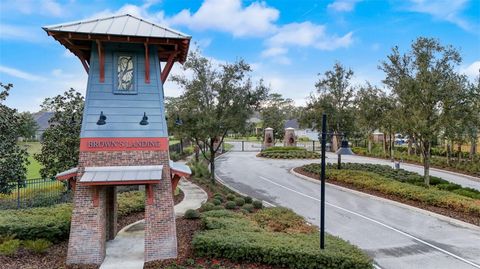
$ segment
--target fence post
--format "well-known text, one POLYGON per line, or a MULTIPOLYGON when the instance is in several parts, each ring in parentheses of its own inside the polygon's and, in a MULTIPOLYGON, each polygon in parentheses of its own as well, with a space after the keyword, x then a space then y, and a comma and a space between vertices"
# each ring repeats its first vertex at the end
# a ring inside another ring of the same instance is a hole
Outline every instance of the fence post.
POLYGON ((20 206, 20 185, 18 181, 17 183, 17 207, 19 210, 20 206))
POLYGON ((312 144, 313 142, 312 149, 313 147, 313 152, 315 152, 315 142, 313 139, 312 144))
POLYGON ((242 153, 244 150, 244 141, 242 141, 242 153))

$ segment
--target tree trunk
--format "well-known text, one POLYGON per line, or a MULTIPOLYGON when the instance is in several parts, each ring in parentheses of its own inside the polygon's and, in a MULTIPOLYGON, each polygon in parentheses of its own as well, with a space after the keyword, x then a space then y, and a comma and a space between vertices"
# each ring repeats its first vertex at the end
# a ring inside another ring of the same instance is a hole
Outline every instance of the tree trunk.
POLYGON ((459 142, 457 147, 458 153, 458 161, 460 162, 462 159, 462 150, 461 148, 462 144, 460 143, 459 142))
POLYGON ((407 153, 409 156, 412 155, 412 140, 411 136, 408 140, 407 153))
POLYGON ((372 150, 372 142, 370 137, 369 135, 368 144, 368 153, 371 154, 372 150))
POLYGON ((429 173, 430 165, 430 143, 427 141, 426 141, 422 143, 422 151, 424 170, 424 183, 428 188, 430 181, 430 177, 429 173))
POLYGON ((383 136, 383 146, 384 156, 387 157, 387 147, 386 138, 386 134, 384 131, 383 136))
POLYGON ((391 160, 394 160, 394 134, 392 137, 392 133, 391 131, 389 136, 390 140, 390 143, 389 141, 390 149, 390 156, 391 160))
POLYGON ((472 138, 471 141, 470 151, 469 156, 471 160, 473 160, 475 153, 476 155, 477 142, 475 138, 472 138))
POLYGON ((215 178, 215 151, 214 147, 215 139, 211 139, 210 142, 210 161, 209 159, 210 164, 211 180, 214 185, 216 183, 215 178))
POLYGON ((449 142, 447 142, 446 157, 447 165, 450 166, 450 160, 451 150, 451 146, 449 142))

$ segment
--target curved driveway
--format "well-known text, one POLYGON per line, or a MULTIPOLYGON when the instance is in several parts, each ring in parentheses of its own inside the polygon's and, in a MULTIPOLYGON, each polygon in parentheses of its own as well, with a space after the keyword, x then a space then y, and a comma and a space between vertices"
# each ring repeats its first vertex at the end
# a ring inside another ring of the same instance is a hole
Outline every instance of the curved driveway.
MULTIPOLYGON (((456 268, 480 268, 480 227, 475 226, 406 206, 367 195, 344 190, 335 186, 327 185, 326 192, 326 229, 328 233, 339 236, 357 245, 374 258, 376 264, 382 268, 456 268)), ((276 205, 288 207, 306 218, 310 222, 318 226, 319 220, 319 202, 320 192, 318 183, 299 178, 289 173, 289 169, 311 162, 311 160, 272 160, 255 157, 256 152, 230 152, 219 157, 216 163, 219 180, 243 193, 276 205)))

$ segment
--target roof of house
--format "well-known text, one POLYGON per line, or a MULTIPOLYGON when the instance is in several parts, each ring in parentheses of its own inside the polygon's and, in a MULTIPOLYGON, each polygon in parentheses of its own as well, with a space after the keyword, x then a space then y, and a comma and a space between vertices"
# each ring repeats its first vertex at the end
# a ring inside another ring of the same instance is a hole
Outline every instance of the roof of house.
POLYGON ((49 120, 54 116, 54 112, 50 112, 40 111, 41 112, 34 113, 33 116, 38 126, 38 131, 43 131, 47 129, 50 125, 49 120))
POLYGON ((103 18, 99 18, 90 20, 69 22, 60 24, 42 27, 47 31, 58 31, 74 33, 100 34, 105 35, 122 35, 134 37, 174 38, 189 39, 192 37, 185 34, 144 20, 128 14, 124 14, 103 18))
POLYGON ((171 58, 182 63, 185 62, 188 52, 191 36, 182 33, 128 14, 112 16, 102 18, 80 21, 70 22, 42 27, 46 32, 77 56, 83 62, 90 63, 90 55, 92 48, 100 47, 103 42, 134 43, 148 45, 156 45, 158 49, 158 56, 161 61, 167 61, 171 58))
POLYGON ((116 166, 94 167, 85 167, 84 173, 79 181, 83 185, 113 185, 136 184, 141 184, 158 183, 162 178, 163 165, 145 165, 143 166, 116 166))
POLYGON ((290 128, 299 129, 299 124, 297 119, 289 119, 291 120, 287 120, 284 125, 284 128, 290 128))

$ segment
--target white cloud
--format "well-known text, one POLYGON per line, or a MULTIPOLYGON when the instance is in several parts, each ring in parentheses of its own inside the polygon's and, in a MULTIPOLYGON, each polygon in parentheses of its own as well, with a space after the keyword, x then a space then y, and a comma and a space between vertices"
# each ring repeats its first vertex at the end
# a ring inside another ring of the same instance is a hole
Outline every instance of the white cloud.
POLYGON ((13 40, 19 40, 31 42, 37 42, 43 38, 40 36, 41 30, 42 29, 37 28, 35 29, 31 27, 5 24, 0 24, 0 39, 13 40))
POLYGON ((274 22, 279 18, 279 11, 274 8, 268 7, 265 2, 254 2, 243 8, 241 0, 205 0, 197 11, 193 13, 189 10, 185 9, 171 18, 169 18, 169 22, 173 25, 183 25, 195 30, 207 30, 212 29, 224 32, 230 33, 237 37, 248 36, 262 36, 270 32, 275 29, 274 22))
POLYGON ((1 65, 0 66, 0 73, 3 73, 8 75, 14 77, 26 80, 33 81, 43 81, 45 80, 43 77, 32 74, 13 68, 1 65))
POLYGON ((323 25, 317 25, 308 21, 301 23, 295 23, 287 24, 279 28, 278 32, 267 40, 267 46, 272 47, 299 46, 300 47, 314 47, 323 50, 334 50, 338 48, 346 47, 350 46, 353 41, 352 32, 350 32, 341 37, 335 36, 337 35, 329 36, 326 32, 326 27, 323 25))
POLYGON ((335 0, 335 1, 327 6, 327 8, 338 12, 348 12, 352 11, 357 3, 361 1, 362 0, 335 0))
POLYGON ((66 8, 54 0, 3 0, 0 6, 0 10, 2 13, 12 11, 18 12, 26 15, 37 14, 45 16, 53 16, 58 17, 62 16, 65 12, 66 8))
POLYGON ((464 74, 469 77, 470 80, 474 80, 476 78, 480 75, 480 60, 476 60, 478 61, 475 61, 469 65, 460 67, 460 73, 464 74))
POLYGON ((272 47, 263 51, 261 55, 263 56, 261 57, 267 57, 283 55, 287 53, 288 51, 288 49, 280 47, 272 47))
POLYGON ((472 25, 467 21, 461 17, 460 13, 465 7, 469 0, 439 0, 435 1, 425 0, 410 0, 410 6, 407 8, 411 11, 428 14, 436 19, 440 20, 444 20, 455 24, 465 30, 472 30, 472 25))
POLYGON ((87 19, 92 19, 105 17, 118 15, 129 14, 133 16, 139 17, 146 20, 151 22, 160 24, 168 27, 168 23, 165 18, 164 11, 160 11, 155 13, 152 13, 148 10, 152 4, 157 1, 148 1, 143 5, 139 6, 130 4, 126 4, 121 7, 117 10, 113 10, 107 9, 96 13, 88 17, 87 19))

